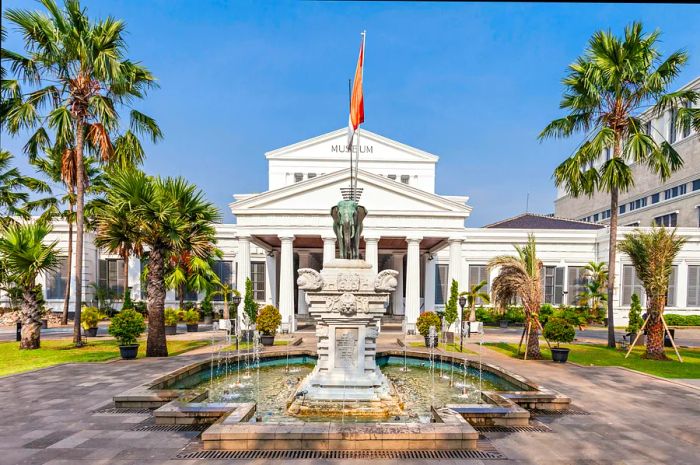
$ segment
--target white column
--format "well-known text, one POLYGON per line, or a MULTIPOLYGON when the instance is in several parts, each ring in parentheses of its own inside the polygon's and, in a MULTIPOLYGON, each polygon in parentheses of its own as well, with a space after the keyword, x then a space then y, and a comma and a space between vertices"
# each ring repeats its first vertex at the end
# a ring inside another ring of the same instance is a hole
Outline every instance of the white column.
POLYGON ((267 253, 265 260, 266 264, 265 273, 266 271, 266 281, 265 285, 266 293, 266 302, 270 304, 274 305, 277 300, 276 292, 277 284, 276 286, 277 276, 276 269, 277 267, 275 253, 271 251, 267 253))
POLYGON ((295 330, 294 313, 294 282, 293 255, 293 245, 294 235, 279 236, 281 244, 280 271, 279 308, 282 318, 282 322, 285 326, 291 323, 289 328, 290 332, 295 330))
POLYGON ((247 279, 250 278, 251 273, 250 262, 250 236, 244 235, 238 235, 237 269, 237 290, 240 292, 242 300, 238 307, 237 318, 237 327, 241 329, 241 319, 243 312, 243 300, 245 296, 245 284, 247 279))
POLYGON ((140 300, 141 296, 141 265, 140 258, 135 256, 129 256, 129 262, 128 281, 127 286, 131 286, 131 300, 140 300))
POLYGON ((323 264, 325 264, 332 260, 336 258, 336 238, 333 234, 333 236, 322 236, 323 242, 323 264))
MULTIPOLYGON (((298 313, 300 315, 306 315, 308 312, 308 306, 305 299, 305 291, 301 289, 298 289, 297 303, 298 313)), ((309 265, 309 258, 310 254, 307 250, 303 252, 298 252, 299 258, 299 269, 303 268, 307 268, 309 265)), ((294 274, 295 278, 298 277, 298 273, 296 271, 294 274)))
POLYGON ((378 248, 379 236, 368 236, 364 235, 365 245, 365 261, 372 265, 372 269, 375 274, 378 273, 378 248))
POLYGON ((687 308, 688 275, 688 263, 684 260, 677 265, 676 274, 676 308, 687 308))
POLYGON ((420 311, 420 255, 419 253, 421 237, 417 236, 406 237, 407 245, 406 289, 405 316, 408 330, 414 330, 420 311))
POLYGON ((400 273, 397 277, 398 283, 393 295, 393 315, 404 315, 404 301, 403 288, 404 274, 403 261, 404 253, 397 253, 393 255, 393 264, 392 268, 400 273))
POLYGON ((426 254, 425 259, 425 267, 424 290, 424 307, 426 311, 430 310, 434 310, 435 306, 435 261, 434 256, 432 259, 432 254, 426 254))

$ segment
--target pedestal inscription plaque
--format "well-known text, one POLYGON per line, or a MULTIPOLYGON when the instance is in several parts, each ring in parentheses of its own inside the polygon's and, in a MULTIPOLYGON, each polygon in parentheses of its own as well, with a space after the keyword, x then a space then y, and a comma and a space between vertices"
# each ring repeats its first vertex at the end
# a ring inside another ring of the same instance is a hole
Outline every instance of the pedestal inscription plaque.
POLYGON ((334 366, 337 368, 351 368, 357 366, 358 349, 357 345, 358 341, 358 328, 335 328, 335 362, 334 366))

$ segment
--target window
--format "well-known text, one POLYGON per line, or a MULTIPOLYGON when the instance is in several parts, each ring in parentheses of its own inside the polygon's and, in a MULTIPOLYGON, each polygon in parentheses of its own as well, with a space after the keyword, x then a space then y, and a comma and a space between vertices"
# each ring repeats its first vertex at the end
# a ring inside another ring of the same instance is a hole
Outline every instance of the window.
POLYGON ((619 208, 619 212, 620 214, 624 214, 626 211, 626 205, 620 205, 619 208))
POLYGON ((579 295, 584 289, 587 280, 584 267, 568 267, 568 280, 567 284, 568 300, 568 305, 577 305, 579 300, 579 295))
POLYGON ((448 273, 448 264, 435 264, 435 305, 443 305, 445 304, 448 287, 447 285, 448 273))
POLYGON ((599 221, 599 213, 598 215, 597 213, 593 215, 593 222, 595 222, 599 221))
POLYGON ((667 199, 673 198, 687 193, 687 186, 688 185, 685 184, 677 186, 667 189, 664 192, 664 198, 667 199))
POLYGON ((651 199, 652 204, 655 204, 659 202, 660 200, 660 193, 654 193, 656 194, 652 194, 651 199))
POLYGON ((638 209, 646 206, 647 204, 647 199, 645 196, 644 198, 638 199, 629 203, 629 209, 630 211, 638 209))
POLYGON ((648 122, 644 123, 644 133, 649 136, 653 137, 652 132, 652 122, 650 121, 646 121, 648 122))
POLYGON ((669 135, 668 138, 669 143, 672 144, 676 142, 677 138, 676 126, 677 122, 677 111, 678 110, 674 109, 670 111, 669 131, 668 132, 669 135))
POLYGON ((303 173, 294 173, 294 181, 295 183, 300 182, 303 180, 303 173))
POLYGON ((253 294, 254 300, 259 301, 265 301, 265 262, 251 262, 251 278, 253 289, 253 294))
POLYGON ((669 277, 667 296, 666 302, 666 306, 671 307, 675 307, 676 305, 677 266, 673 265, 671 273, 669 277))
POLYGON ((124 278, 124 259, 104 259, 99 261, 99 267, 98 280, 100 286, 108 288, 118 297, 123 296, 125 287, 124 278))
POLYGON ((644 302, 645 292, 641 283, 636 274, 635 268, 631 265, 623 265, 622 282, 622 305, 626 306, 630 305, 632 294, 636 294, 640 297, 640 301, 644 302))
POLYGON ((677 219, 678 213, 671 213, 665 215, 659 216, 654 218, 654 221, 657 226, 674 227, 677 225, 677 219))
POLYGON ((627 227, 637 227, 641 224, 640 223, 638 220, 637 222, 633 222, 625 225, 627 227))
POLYGON ((611 210, 609 209, 601 213, 601 219, 609 219, 611 215, 611 210))
POLYGON ((307 179, 311 179, 316 177, 318 175, 315 173, 307 173, 307 179))
POLYGON ((68 273, 68 257, 59 257, 59 266, 54 270, 47 272, 45 284, 46 299, 62 299, 65 297, 65 293, 68 281, 67 279, 68 273))
POLYGON ((543 284, 544 302, 551 304, 563 304, 564 267, 548 266, 544 267, 542 278, 543 284))
MULTIPOLYGON (((488 270, 486 265, 469 265, 469 288, 478 284, 483 281, 487 283, 485 287, 480 290, 486 294, 490 294, 490 283, 488 270)), ((484 303, 481 298, 476 300, 476 305, 483 305, 484 303)))
MULTIPOLYGON (((691 131, 691 127, 688 123, 688 125, 684 125, 682 129, 682 137, 685 138, 689 136, 691 131)), ((686 101, 684 105, 686 109, 691 107, 690 102, 686 101)))
MULTIPOLYGON (((212 269, 219 279, 222 284, 228 284, 231 288, 235 288, 236 280, 234 270, 235 270, 234 263, 231 261, 218 260, 213 263, 212 269)), ((212 297, 212 301, 224 301, 223 297, 220 293, 212 297)))
POLYGON ((697 179, 692 182, 692 190, 695 191, 700 190, 700 179, 697 179))
POLYGON ((604 149, 605 161, 609 161, 611 156, 611 151, 610 147, 607 147, 604 149))
POLYGON ((687 305, 694 307, 700 307, 700 265, 689 265, 688 268, 687 299, 687 305))
POLYGON ((396 180, 396 174, 389 174, 387 175, 388 179, 395 180, 396 180))
POLYGON ((409 179, 410 179, 409 175, 401 175, 401 179, 400 177, 401 182, 405 184, 409 184, 409 179))

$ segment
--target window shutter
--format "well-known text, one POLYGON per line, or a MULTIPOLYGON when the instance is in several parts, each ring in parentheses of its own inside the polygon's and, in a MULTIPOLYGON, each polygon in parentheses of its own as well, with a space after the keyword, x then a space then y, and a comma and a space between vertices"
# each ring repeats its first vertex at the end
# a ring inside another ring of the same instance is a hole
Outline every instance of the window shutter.
POLYGON ((554 303, 558 305, 562 304, 563 298, 564 274, 564 267, 556 267, 555 274, 554 299, 554 303))
POLYGON ((688 293, 687 302, 688 306, 700 306, 700 265, 694 265, 692 266, 688 266, 688 293))

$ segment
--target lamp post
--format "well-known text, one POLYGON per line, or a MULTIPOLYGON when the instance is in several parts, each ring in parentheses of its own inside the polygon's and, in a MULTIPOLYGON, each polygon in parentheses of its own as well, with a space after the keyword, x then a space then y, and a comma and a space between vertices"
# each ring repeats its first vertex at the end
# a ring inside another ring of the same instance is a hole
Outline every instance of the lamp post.
MULTIPOLYGON (((234 310, 234 314, 237 315, 238 311, 238 307, 241 301, 241 295, 234 294, 231 301, 233 305, 234 310)), ((230 334, 233 334, 234 330, 234 326, 236 323, 237 319, 229 318, 230 328, 230 334)), ((238 351, 239 347, 238 327, 236 330, 236 351, 238 351)))
POLYGON ((464 308, 466 304, 466 297, 462 295, 462 296, 459 297, 458 301, 461 308, 460 321, 460 353, 462 352, 463 346, 463 328, 464 312, 464 308))

